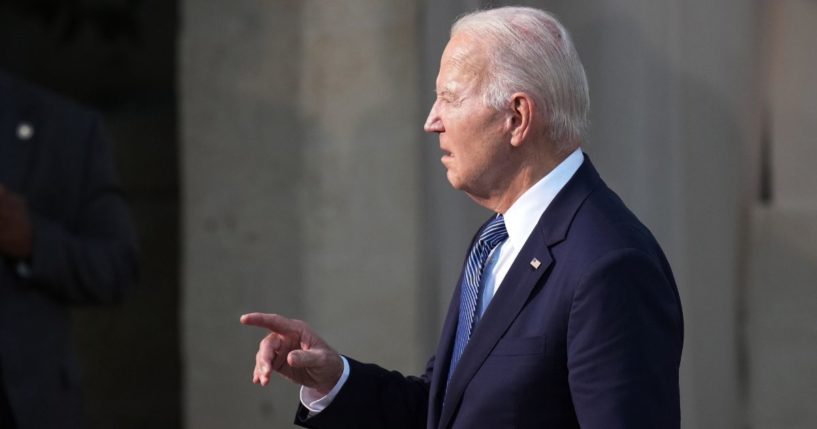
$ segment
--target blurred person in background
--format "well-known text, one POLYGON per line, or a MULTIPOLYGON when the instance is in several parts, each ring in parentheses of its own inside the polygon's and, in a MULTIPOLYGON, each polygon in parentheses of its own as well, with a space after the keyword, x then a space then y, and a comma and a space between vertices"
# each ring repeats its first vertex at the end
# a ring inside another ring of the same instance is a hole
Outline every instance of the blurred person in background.
POLYGON ((0 71, 0 429, 83 428, 80 380, 71 342, 69 305, 115 303, 135 284, 137 276, 137 238, 129 212, 120 193, 111 149, 105 138, 99 116, 44 90, 15 79, 0 71))

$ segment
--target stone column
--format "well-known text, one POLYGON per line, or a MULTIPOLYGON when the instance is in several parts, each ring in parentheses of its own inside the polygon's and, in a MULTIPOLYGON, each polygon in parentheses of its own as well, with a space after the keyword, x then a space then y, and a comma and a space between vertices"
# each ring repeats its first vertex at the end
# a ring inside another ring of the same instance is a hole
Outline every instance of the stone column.
POLYGON ((183 173, 183 308, 185 423, 192 428, 255 427, 289 427, 297 400, 297 388, 278 378, 264 390, 251 384, 251 372, 261 330, 239 326, 238 315, 250 311, 277 312, 309 321, 332 344, 346 354, 415 373, 422 368, 428 351, 420 347, 423 307, 419 301, 419 171, 418 138, 423 124, 417 102, 418 15, 413 2, 385 3, 374 0, 339 2, 309 1, 280 2, 188 0, 182 3, 180 88, 183 173))
POLYGON ((418 331, 425 312, 419 297, 420 264, 418 242, 422 233, 419 221, 419 138, 423 131, 418 102, 418 13, 414 2, 384 2, 377 0, 345 2, 315 1, 303 2, 301 70, 298 101, 304 120, 304 137, 301 142, 304 158, 304 178, 298 200, 303 245, 300 269, 303 276, 304 309, 311 323, 343 353, 393 368, 415 372, 425 367, 426 351, 414 346, 424 335, 418 331))
POLYGON ((817 133, 817 84, 814 79, 817 69, 817 57, 814 53, 814 42, 817 38, 817 2, 803 0, 765 1, 765 38, 767 42, 764 68, 767 81, 767 112, 764 168, 759 175, 764 186, 763 199, 752 205, 748 290, 746 332, 750 381, 749 410, 750 423, 752 428, 817 428, 817 409, 813 404, 817 391, 817 311, 817 290, 814 286, 817 275, 817 171, 814 167, 817 151, 814 138, 817 133))
POLYGON ((296 104, 301 59, 300 10, 298 3, 237 1, 229 4, 210 0, 189 0, 181 3, 180 90, 182 182, 182 262, 182 355, 185 426, 192 428, 279 427, 291 420, 293 404, 297 402, 297 389, 282 382, 262 390, 251 383, 254 354, 263 331, 239 326, 239 314, 251 311, 272 311, 301 316, 303 309, 303 276, 300 269, 303 243, 298 197, 304 163, 302 118, 296 104))

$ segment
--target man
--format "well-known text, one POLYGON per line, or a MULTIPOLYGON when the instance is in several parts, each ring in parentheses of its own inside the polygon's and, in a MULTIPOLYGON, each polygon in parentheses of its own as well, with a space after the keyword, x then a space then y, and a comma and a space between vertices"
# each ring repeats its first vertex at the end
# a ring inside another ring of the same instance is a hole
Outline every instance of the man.
POLYGON ((409 377, 339 355, 304 323, 275 315, 254 313, 242 316, 242 323, 269 328, 257 354, 254 382, 266 385, 273 371, 303 386, 296 423, 313 428, 677 428, 680 424, 678 376, 683 334, 680 301, 669 265, 651 234, 604 183, 579 147, 587 121, 589 99, 585 73, 565 28, 547 13, 531 8, 508 7, 469 14, 455 23, 441 60, 436 99, 424 128, 438 135, 449 182, 495 213, 475 236, 465 262, 460 282, 450 306, 436 353, 422 377, 409 377))
POLYGON ((11 78, 0 71, 0 428, 74 428, 83 426, 77 366, 71 349, 68 304, 116 302, 126 289, 134 284, 136 276, 136 237, 125 203, 119 194, 111 151, 102 135, 100 120, 97 116, 53 95, 11 78))

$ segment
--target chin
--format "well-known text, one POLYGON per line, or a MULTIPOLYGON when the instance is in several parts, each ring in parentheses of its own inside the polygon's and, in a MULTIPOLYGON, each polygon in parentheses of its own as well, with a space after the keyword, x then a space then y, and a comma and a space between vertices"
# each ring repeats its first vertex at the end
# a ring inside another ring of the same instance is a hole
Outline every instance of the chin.
POLYGON ((453 188, 457 190, 462 190, 463 185, 459 178, 449 170, 446 175, 446 177, 448 181, 452 187, 453 188))

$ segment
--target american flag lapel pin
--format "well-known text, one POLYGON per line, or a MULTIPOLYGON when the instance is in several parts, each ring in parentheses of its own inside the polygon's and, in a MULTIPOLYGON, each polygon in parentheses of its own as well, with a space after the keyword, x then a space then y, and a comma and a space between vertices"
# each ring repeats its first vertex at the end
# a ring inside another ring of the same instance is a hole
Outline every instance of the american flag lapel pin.
POLYGON ((541 263, 537 258, 533 258, 530 262, 530 264, 534 269, 538 269, 541 264, 541 263))

